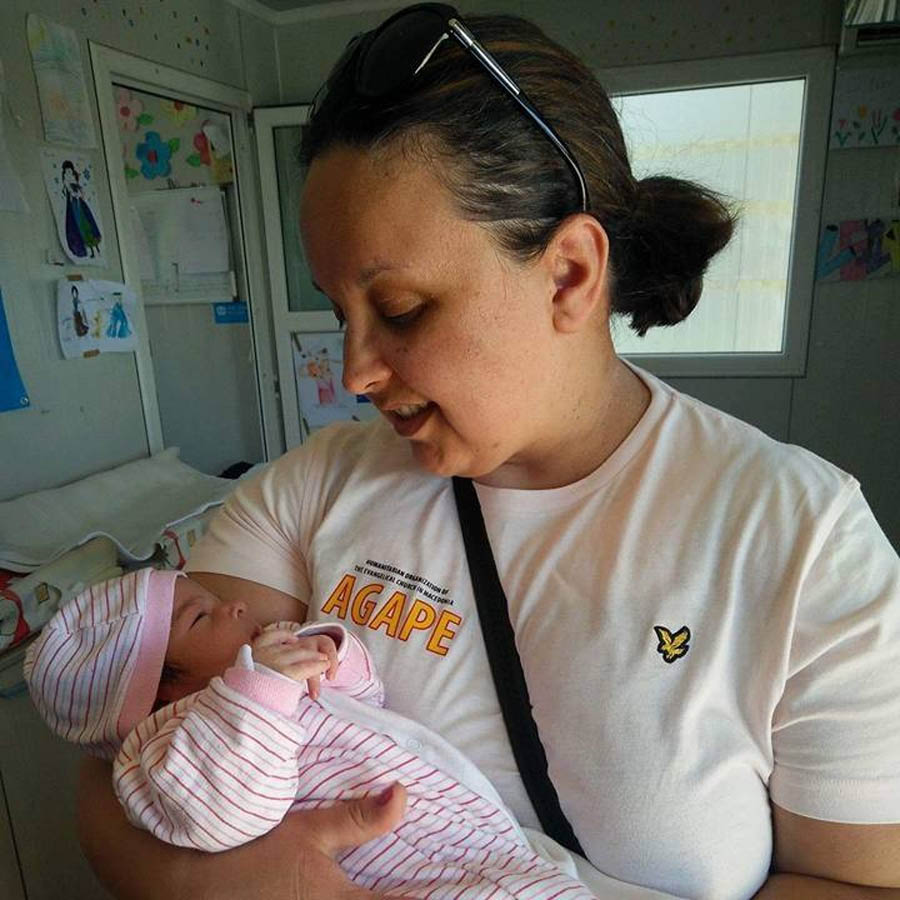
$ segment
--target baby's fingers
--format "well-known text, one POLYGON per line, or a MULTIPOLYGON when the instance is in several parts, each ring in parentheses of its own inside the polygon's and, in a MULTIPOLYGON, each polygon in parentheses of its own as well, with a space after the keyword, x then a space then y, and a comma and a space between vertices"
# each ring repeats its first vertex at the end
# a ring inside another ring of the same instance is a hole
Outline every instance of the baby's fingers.
MULTIPOLYGON (((327 669, 329 664, 327 659, 321 659, 317 660, 307 660, 299 661, 288 664, 282 664, 280 671, 285 675, 297 681, 309 680, 314 678, 318 681, 318 676, 322 675, 327 669)), ((310 695, 315 699, 311 690, 310 695)))
POLYGON ((260 633, 252 642, 252 647, 256 649, 262 649, 279 645, 296 643, 298 640, 297 636, 291 631, 287 629, 270 629, 260 633))
POLYGON ((328 657, 329 661, 329 666, 326 675, 327 680, 333 680, 337 675, 339 663, 336 645, 332 639, 326 635, 320 635, 319 637, 317 649, 328 657))

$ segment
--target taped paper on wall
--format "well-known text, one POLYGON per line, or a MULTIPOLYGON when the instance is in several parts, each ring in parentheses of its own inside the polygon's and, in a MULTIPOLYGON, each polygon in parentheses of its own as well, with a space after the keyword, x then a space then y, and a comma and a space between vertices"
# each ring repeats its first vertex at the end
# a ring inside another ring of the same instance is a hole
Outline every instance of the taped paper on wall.
POLYGON ((76 145, 82 147, 96 147, 96 139, 84 77, 79 39, 74 30, 54 23, 34 13, 29 13, 27 20, 27 38, 32 58, 46 140, 50 142, 76 145))
POLYGON ((103 250, 104 230, 95 187, 94 166, 89 158, 77 154, 45 148, 42 152, 42 166, 45 184, 57 227, 58 236, 64 251, 70 260, 81 265, 103 267, 107 265, 103 250))
POLYGON ((5 93, 5 80, 2 64, 0 60, 0 210, 24 213, 30 212, 25 196, 22 181, 14 170, 3 133, 4 113, 8 103, 5 93))
POLYGON ((30 400, 26 391, 15 359, 3 303, 2 289, 0 292, 0 412, 26 408, 30 405, 30 400))
POLYGON ((890 66, 854 70, 838 69, 836 76, 831 120, 829 149, 852 149, 879 146, 900 146, 900 67, 890 66))
POLYGON ((58 280, 57 297, 57 315, 59 339, 64 357, 68 359, 104 352, 130 352, 136 349, 135 320, 136 299, 134 294, 124 283, 96 280, 71 280, 66 278, 58 280))
POLYGON ((342 385, 343 361, 343 332, 292 333, 292 350, 300 420, 305 426, 302 430, 307 433, 311 430, 339 421, 368 419, 374 415, 374 408, 368 399, 348 392, 342 385))
POLYGON ((817 279, 825 281, 858 281, 900 274, 900 216, 885 216, 866 219, 852 219, 824 225, 821 233, 817 257, 817 279))

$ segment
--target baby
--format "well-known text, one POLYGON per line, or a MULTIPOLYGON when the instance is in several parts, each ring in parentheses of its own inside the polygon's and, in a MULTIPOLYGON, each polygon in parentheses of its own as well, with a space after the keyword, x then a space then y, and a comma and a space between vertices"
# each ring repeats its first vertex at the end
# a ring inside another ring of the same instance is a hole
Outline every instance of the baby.
POLYGON ((243 603, 227 603, 180 573, 143 569, 86 590, 56 615, 28 651, 24 668, 32 698, 52 730, 98 756, 114 758, 114 788, 131 821, 170 843, 214 852, 237 846, 269 831, 292 809, 314 808, 374 792, 388 802, 397 782, 405 786, 409 803, 403 820, 393 832, 346 853, 337 860, 353 883, 398 897, 517 898, 584 900, 594 897, 575 877, 571 856, 548 839, 539 840, 544 857, 537 854, 488 781, 446 744, 448 768, 467 772, 467 785, 404 749, 389 734, 396 714, 382 709, 383 687, 364 646, 341 625, 278 623, 263 628, 243 603))

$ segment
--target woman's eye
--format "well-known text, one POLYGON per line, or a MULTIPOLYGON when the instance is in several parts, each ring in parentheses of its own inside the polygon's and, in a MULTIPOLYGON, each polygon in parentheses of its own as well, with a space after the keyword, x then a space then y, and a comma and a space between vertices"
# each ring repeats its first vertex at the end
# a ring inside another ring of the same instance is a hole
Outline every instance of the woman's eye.
POLYGON ((199 623, 203 618, 207 616, 207 612, 201 612, 196 615, 194 620, 191 625, 192 628, 199 623))
POLYGON ((392 314, 382 313, 382 317, 391 327, 403 327, 412 324, 419 315, 423 307, 417 306, 402 313, 392 314))

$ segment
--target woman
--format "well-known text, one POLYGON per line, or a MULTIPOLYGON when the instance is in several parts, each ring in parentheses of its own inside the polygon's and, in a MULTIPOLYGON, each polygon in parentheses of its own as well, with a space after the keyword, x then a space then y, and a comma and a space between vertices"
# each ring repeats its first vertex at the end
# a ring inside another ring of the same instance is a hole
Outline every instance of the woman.
MULTIPOLYGON (((440 731, 482 767, 523 823, 534 824, 496 703, 447 475, 475 479, 539 727, 563 810, 593 865, 615 878, 691 897, 896 897, 900 883, 900 694, 895 683, 900 642, 900 566, 851 478, 799 448, 787 447, 681 394, 615 357, 609 316, 624 313, 638 332, 681 321, 698 301, 706 264, 731 236, 732 216, 719 199, 695 185, 667 178, 633 179, 615 114, 587 68, 527 23, 511 18, 472 18, 470 31, 504 69, 478 55, 446 6, 406 10, 348 49, 318 102, 302 150, 309 167, 301 212, 304 243, 313 276, 345 328, 344 385, 376 403, 384 421, 327 430, 236 493, 192 557, 191 569, 222 596, 249 589, 271 602, 274 618, 289 618, 298 601, 311 619, 337 619, 360 634, 384 674, 389 706, 440 731), (509 75, 531 100, 514 100, 509 75)), ((391 827, 401 809, 378 810, 365 802, 299 817, 241 854, 198 860, 145 842, 112 816, 102 768, 86 772, 81 806, 85 847, 108 883, 126 878, 103 845, 135 846, 131 864, 163 873, 172 896, 208 886, 212 896, 366 897, 342 886, 328 855, 391 827)))

